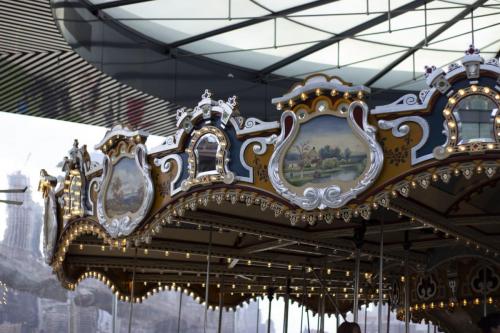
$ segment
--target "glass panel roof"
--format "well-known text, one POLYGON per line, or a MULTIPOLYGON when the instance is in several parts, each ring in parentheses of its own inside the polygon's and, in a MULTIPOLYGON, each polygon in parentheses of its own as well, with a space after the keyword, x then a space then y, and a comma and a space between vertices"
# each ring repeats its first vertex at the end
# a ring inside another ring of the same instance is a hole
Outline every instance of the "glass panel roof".
MULTIPOLYGON (((461 56, 472 41, 472 26, 474 26, 474 45, 481 50, 485 58, 492 58, 500 49, 500 0, 490 0, 480 6, 473 0, 428 0, 425 7, 422 0, 374 0, 362 1, 342 0, 326 2, 299 0, 205 0, 200 7, 200 1, 188 0, 173 3, 168 0, 154 0, 109 8, 103 11, 112 18, 166 45, 176 42, 176 46, 192 53, 258 71, 262 74, 277 74, 289 77, 301 77, 311 72, 325 71, 361 85, 382 70, 385 74, 372 86, 388 88, 404 81, 405 89, 409 86, 416 87, 421 80, 413 80, 414 76, 421 76, 424 65, 446 66, 461 56), (438 30, 444 30, 414 55, 404 59, 391 71, 385 71, 386 66, 438 30), (338 38, 332 42, 321 44, 320 48, 308 50, 318 43, 333 38, 338 38), (472 19, 469 6, 476 6, 472 19), (233 26, 246 21, 245 27, 233 26), (356 34, 344 34, 352 28, 356 34)), ((90 0, 95 4, 112 4, 113 0, 90 0)))

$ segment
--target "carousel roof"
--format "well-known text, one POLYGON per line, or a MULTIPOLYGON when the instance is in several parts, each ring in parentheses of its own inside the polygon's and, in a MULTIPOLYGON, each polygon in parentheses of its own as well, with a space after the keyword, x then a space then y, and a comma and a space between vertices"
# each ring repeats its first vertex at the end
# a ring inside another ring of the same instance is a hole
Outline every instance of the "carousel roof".
POLYGON ((126 1, 87 0, 102 19, 121 23, 128 28, 161 44, 167 54, 174 54, 178 57, 204 56, 225 63, 252 69, 257 80, 276 73, 279 77, 302 78, 317 72, 340 76, 347 81, 376 88, 418 90, 425 86, 421 70, 425 65, 432 64, 441 67, 457 61, 464 53, 456 45, 467 45, 472 40, 484 55, 495 56, 500 51, 500 42, 496 37, 500 32, 499 18, 500 2, 496 0, 459 0, 451 1, 407 0, 373 1, 324 0, 310 1, 299 0, 289 1, 249 0, 217 1, 183 1, 174 3, 160 0, 132 0, 126 1), (188 53, 183 55, 176 53, 179 49, 188 53))
POLYGON ((414 321, 431 320, 447 332, 474 331, 474 324, 484 312, 496 310, 500 301, 500 249, 497 199, 500 161, 500 67, 497 59, 484 60, 476 48, 470 47, 461 61, 444 70, 428 66, 426 76, 427 90, 403 96, 391 104, 370 107, 364 102, 369 88, 351 85, 335 77, 319 74, 307 78, 273 101, 282 114, 279 123, 240 116, 237 96, 219 100, 207 89, 196 106, 177 110, 176 131, 159 146, 146 150, 147 133, 122 126, 111 128, 96 147, 105 155, 101 163, 92 162, 86 148, 75 142, 63 164, 64 177, 54 178, 42 170, 40 188, 46 200, 45 233, 46 258, 65 287, 73 290, 84 278, 97 278, 109 286, 122 301, 140 302, 165 289, 182 290, 212 306, 234 307, 257 296, 285 296, 321 313, 345 313, 369 302, 388 302, 402 320, 406 314, 414 321))

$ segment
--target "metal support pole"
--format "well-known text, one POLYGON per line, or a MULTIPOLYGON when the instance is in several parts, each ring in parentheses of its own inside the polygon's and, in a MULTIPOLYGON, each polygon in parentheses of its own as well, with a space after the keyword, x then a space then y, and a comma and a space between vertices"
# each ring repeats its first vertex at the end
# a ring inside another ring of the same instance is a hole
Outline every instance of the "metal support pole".
POLYGON ((302 333, 303 323, 304 306, 304 305, 302 302, 301 307, 301 313, 300 324, 300 328, 299 333, 302 333))
POLYGON ((113 295, 112 312, 112 331, 113 333, 117 333, 117 308, 118 302, 117 304, 118 298, 119 297, 115 294, 113 295))
POLYGON ((271 312, 272 302, 274 291, 272 288, 268 288, 269 310, 268 308, 268 318, 267 333, 270 333, 271 331, 271 312))
POLYGON ((290 285, 291 282, 289 278, 288 278, 286 282, 286 286, 285 301, 284 315, 283 326, 283 332, 286 333, 288 332, 288 320, 289 304, 290 294, 291 290, 290 285))
MULTIPOLYGON (((344 315, 340 312, 336 301, 327 291, 325 294, 328 298, 333 306, 334 306, 336 313, 340 313, 342 316, 343 321, 346 321, 346 319, 344 315)), ((320 285, 324 290, 325 286, 324 282, 322 279, 316 272, 317 271, 313 270, 313 273, 320 284, 320 285)))
POLYGON ((182 311, 181 313, 182 307, 183 292, 181 290, 179 297, 179 307, 178 316, 177 329, 177 333, 180 333, 181 317, 182 311))
POLYGON ((484 268, 483 281, 483 316, 486 317, 488 313, 487 312, 487 282, 486 271, 486 267, 484 268))
POLYGON ((353 308, 353 312, 354 322, 358 323, 358 317, 359 295, 359 290, 360 268, 360 249, 356 247, 355 258, 355 266, 354 283, 353 298, 354 296, 353 308))
POLYGON ((222 323, 223 305, 223 301, 224 293, 223 295, 224 289, 224 275, 222 275, 221 282, 221 286, 219 292, 219 309, 218 328, 218 333, 221 333, 222 329, 222 323))
POLYGON ((256 333, 259 333, 260 317, 259 319, 260 315, 260 299, 261 298, 257 297, 257 318, 256 333))
POLYGON ((387 333, 390 333, 390 322, 391 306, 390 301, 388 301, 387 304, 388 308, 387 313, 387 333))
POLYGON ((409 233, 407 230, 405 233, 405 240, 404 247, 405 251, 404 264, 405 283, 404 300, 404 305, 405 327, 405 333, 410 333, 410 322, 409 299, 410 293, 409 268, 408 264, 409 252, 411 244, 409 240, 409 233))
POLYGON ((310 326, 309 313, 307 307, 306 309, 307 321, 307 325, 308 333, 310 333, 310 326))
POLYGON ((320 333, 324 333, 325 327, 325 292, 324 287, 322 291, 321 302, 321 318, 320 333))
POLYGON ((205 291, 205 301, 204 322, 204 333, 206 333, 207 325, 207 313, 209 305, 209 287, 210 265, 211 258, 212 236, 212 227, 210 224, 209 231, 209 242, 208 246, 207 265, 205 291))
POLYGON ((381 220, 380 229, 380 244, 379 267, 379 295, 378 318, 378 333, 382 333, 382 316, 383 294, 383 262, 384 240, 384 222, 385 221, 381 220))
POLYGON ((368 332, 367 331, 367 313, 368 301, 366 297, 365 298, 365 303, 364 320, 364 333, 368 332))
POLYGON ((317 317, 317 322, 316 331, 319 332, 320 332, 320 325, 321 309, 321 298, 319 294, 318 296, 317 317))
POLYGON ((133 272, 132 276, 131 287, 130 304, 129 317, 128 329, 128 333, 131 333, 132 323, 133 308, 134 300, 134 295, 135 275, 136 271, 137 253, 137 247, 135 247, 134 258, 133 272))

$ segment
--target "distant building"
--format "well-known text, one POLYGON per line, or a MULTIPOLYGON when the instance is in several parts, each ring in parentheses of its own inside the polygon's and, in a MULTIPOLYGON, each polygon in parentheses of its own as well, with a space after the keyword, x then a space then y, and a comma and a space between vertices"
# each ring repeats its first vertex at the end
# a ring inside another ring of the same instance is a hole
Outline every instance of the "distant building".
POLYGON ((20 249, 29 252, 36 257, 41 257, 40 246, 40 238, 43 221, 43 211, 41 206, 33 201, 32 194, 29 188, 30 185, 28 177, 19 171, 8 175, 8 185, 9 189, 21 189, 27 186, 28 190, 24 193, 9 193, 6 198, 7 200, 22 201, 23 205, 19 206, 13 205, 7 205, 7 226, 4 237, 3 244, 13 249, 20 249))

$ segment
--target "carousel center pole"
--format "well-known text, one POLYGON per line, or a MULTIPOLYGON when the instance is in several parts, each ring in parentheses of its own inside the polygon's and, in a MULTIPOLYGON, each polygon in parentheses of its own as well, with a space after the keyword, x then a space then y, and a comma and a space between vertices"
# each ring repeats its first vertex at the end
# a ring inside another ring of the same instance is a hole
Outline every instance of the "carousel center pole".
POLYGON ((212 225, 210 225, 209 230, 209 241, 208 248, 207 261, 207 265, 205 291, 205 301, 204 322, 204 333, 206 333, 207 325, 207 315, 209 304, 209 286, 210 264, 211 258, 212 236, 212 225))
POLYGON ((380 244, 379 267, 379 293, 378 316, 378 333, 382 333, 382 320, 383 290, 383 262, 384 240, 384 223, 383 218, 380 222, 380 244))
POLYGON ((135 278, 137 259, 137 247, 135 247, 134 254, 134 261, 132 277, 131 286, 130 306, 129 314, 128 333, 131 333, 132 323, 133 308, 134 300, 134 292, 135 278))

